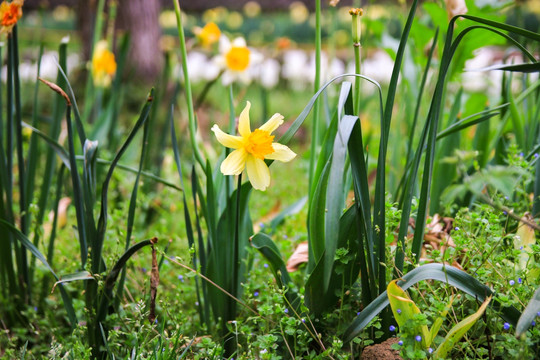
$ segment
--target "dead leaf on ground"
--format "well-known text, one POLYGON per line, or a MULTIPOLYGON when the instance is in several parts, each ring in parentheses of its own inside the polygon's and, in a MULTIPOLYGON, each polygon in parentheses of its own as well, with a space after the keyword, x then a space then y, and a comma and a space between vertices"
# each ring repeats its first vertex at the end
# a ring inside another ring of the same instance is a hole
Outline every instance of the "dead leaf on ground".
POLYGON ((293 254, 289 258, 287 262, 287 271, 292 272, 298 270, 301 264, 308 262, 309 251, 308 242, 301 242, 297 247, 293 254))

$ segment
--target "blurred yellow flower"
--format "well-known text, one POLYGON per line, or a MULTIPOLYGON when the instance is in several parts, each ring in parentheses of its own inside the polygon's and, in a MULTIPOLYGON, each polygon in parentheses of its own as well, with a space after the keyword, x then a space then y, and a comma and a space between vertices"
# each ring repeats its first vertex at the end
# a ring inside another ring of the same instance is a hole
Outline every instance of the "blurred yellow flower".
POLYGON ((229 69, 233 71, 242 71, 246 70, 249 64, 250 56, 250 51, 247 47, 243 46, 232 46, 229 50, 225 55, 226 64, 229 69))
POLYGON ((234 149, 221 164, 220 170, 225 175, 240 175, 246 168, 249 179, 254 189, 265 191, 270 183, 270 174, 269 169, 264 160, 266 159, 277 160, 284 162, 288 162, 294 158, 296 154, 286 146, 278 143, 273 142, 274 136, 270 134, 277 129, 283 122, 283 116, 277 113, 272 116, 267 122, 257 129, 252 132, 250 126, 249 112, 251 104, 248 101, 239 118, 238 131, 240 136, 236 136, 227 134, 221 130, 218 125, 214 125, 212 129, 218 141, 226 147, 234 149))
POLYGON ((1 33, 10 33, 18 21, 22 16, 22 8, 24 1, 22 0, 14 0, 8 3, 9 2, 3 1, 0 5, 0 15, 1 33))
POLYGON ((222 79, 223 84, 227 85, 237 80, 246 84, 250 82, 252 75, 250 69, 252 66, 262 61, 262 55, 253 51, 247 47, 245 39, 241 37, 236 38, 232 42, 225 36, 221 36, 219 48, 220 54, 214 58, 214 61, 223 72, 222 79))
POLYGON ((194 28, 194 32, 197 38, 203 47, 210 47, 219 40, 220 36, 221 36, 221 32, 218 26, 213 22, 209 22, 202 28, 194 28))
POLYGON ((94 49, 92 60, 92 73, 95 86, 108 87, 111 83, 112 79, 115 74, 117 67, 114 54, 108 49, 108 44, 106 40, 102 40, 97 42, 94 49))

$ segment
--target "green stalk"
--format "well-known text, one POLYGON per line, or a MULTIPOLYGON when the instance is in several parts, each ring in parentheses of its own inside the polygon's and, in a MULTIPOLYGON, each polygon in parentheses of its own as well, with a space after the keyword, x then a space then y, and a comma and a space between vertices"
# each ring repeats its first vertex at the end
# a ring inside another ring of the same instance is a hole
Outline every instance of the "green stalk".
MULTIPOLYGON (((103 15, 105 4, 105 0, 99 0, 98 5, 96 11, 96 19, 95 23, 94 30, 90 52, 90 57, 92 58, 93 53, 95 45, 99 38, 102 31, 103 25, 103 15)), ((90 70, 86 83, 85 92, 85 99, 87 99, 83 111, 83 118, 88 121, 90 115, 92 111, 94 94, 94 87, 92 75, 90 70)))
MULTIPOLYGON (((317 159, 317 151, 319 143, 320 101, 318 100, 314 104, 313 116, 312 135, 310 151, 309 176, 309 184, 308 191, 311 192, 312 183, 317 159)), ((315 48, 315 70, 314 91, 317 92, 320 86, 321 58, 321 0, 315 0, 316 5, 315 48)))
POLYGON ((182 24, 179 0, 174 0, 174 4, 180 45, 182 66, 184 76, 186 100, 188 109, 189 131, 192 149, 196 160, 204 171, 205 167, 205 163, 197 145, 196 135, 197 125, 194 110, 192 93, 187 66, 187 53, 184 32, 182 24))
MULTIPOLYGON (((353 46, 355 57, 355 73, 360 75, 361 69, 361 17, 364 11, 360 8, 354 8, 349 10, 349 13, 352 17, 352 34, 353 46)), ((355 77, 354 105, 354 114, 358 116, 360 109, 360 84, 362 79, 359 77, 355 77)))
MULTIPOLYGON (((17 32, 17 26, 14 26, 13 30, 8 38, 8 118, 11 118, 11 135, 15 130, 17 164, 18 168, 19 199, 20 225, 20 229, 23 234, 27 235, 26 206, 26 200, 25 181, 26 183, 22 138, 20 87, 18 69, 18 55, 17 32), (11 72, 9 70, 11 64, 11 72)), ((26 249, 19 244, 16 244, 16 251, 18 262, 18 276, 20 280, 20 285, 21 296, 26 291, 30 291, 28 267, 26 249)), ((29 292, 26 298, 22 297, 25 301, 29 300, 29 292)), ((10 168, 13 169, 13 162, 10 168)), ((13 173, 11 173, 12 179, 13 182, 13 173)))
MULTIPOLYGON (((235 230, 234 240, 233 269, 232 294, 236 297, 238 297, 238 270, 240 266, 239 261, 239 242, 240 220, 240 211, 241 201, 240 203, 241 196, 242 174, 238 175, 236 202, 235 230)), ((236 314, 236 301, 231 302, 233 308, 230 314, 236 314)))
MULTIPOLYGON (((360 110, 360 87, 361 79, 357 77, 355 79, 354 106, 355 115, 359 116, 360 110)), ((354 44, 355 64, 355 73, 360 75, 361 71, 361 55, 360 51, 361 47, 360 43, 356 44, 354 44)))
MULTIPOLYGON (((8 167, 8 150, 4 151, 4 135, 3 114, 0 110, 0 216, 13 224, 13 214, 10 185, 10 180, 12 168, 8 167)), ((12 247, 13 242, 11 233, 6 236, 0 236, 0 283, 4 296, 8 294, 15 294, 17 291, 16 277, 13 264, 12 247)), ((8 121, 6 125, 6 133, 8 143, 11 137, 9 131, 10 126, 8 121)), ((2 101, 3 95, 2 86, 0 86, 0 109, 2 109, 2 101)), ((2 58, 1 53, 3 46, 0 46, 0 59, 2 58)), ((0 84, 2 83, 1 74, 0 75, 0 84)))

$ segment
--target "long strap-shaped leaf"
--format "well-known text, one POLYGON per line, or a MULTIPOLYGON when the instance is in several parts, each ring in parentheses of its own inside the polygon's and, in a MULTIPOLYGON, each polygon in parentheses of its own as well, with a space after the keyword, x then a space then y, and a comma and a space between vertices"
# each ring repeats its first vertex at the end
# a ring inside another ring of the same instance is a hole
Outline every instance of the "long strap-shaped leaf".
POLYGON ((331 164, 329 172, 328 182, 326 194, 326 205, 323 213, 325 228, 324 230, 325 234, 324 273, 324 290, 328 289, 334 263, 339 232, 339 224, 341 215, 345 205, 345 194, 343 189, 344 175, 344 171, 349 139, 354 126, 358 120, 357 116, 345 115, 341 120, 338 127, 338 131, 335 138, 331 164))
MULTIPOLYGON (((447 266, 435 263, 421 266, 407 273, 398 284, 404 291, 413 285, 423 280, 437 280, 453 286, 482 301, 493 294, 492 290, 467 273, 451 266, 447 266)), ((348 342, 355 338, 368 325, 370 321, 382 311, 389 303, 386 291, 360 312, 360 314, 351 324, 344 334, 344 341, 348 342)), ((508 307, 503 307, 495 298, 491 304, 497 310, 501 311, 502 318, 512 324, 516 324, 520 315, 519 311, 512 306, 508 307)))
MULTIPOLYGON (((462 39, 473 30, 480 29, 491 31, 506 38, 510 37, 494 29, 481 26, 471 26, 462 31, 452 42, 455 21, 460 17, 456 16, 450 21, 444 48, 436 87, 429 111, 427 123, 429 127, 426 154, 424 166, 424 175, 421 187, 421 191, 416 224, 412 247, 412 252, 418 261, 420 257, 420 252, 422 244, 427 213, 428 199, 431 185, 436 139, 439 120, 441 113, 446 76, 453 56, 462 39)), ((540 40, 540 35, 529 31, 508 25, 472 16, 462 16, 462 17, 497 28, 513 32, 530 38, 536 40, 540 40)))
POLYGON ((386 287, 386 259, 385 255, 386 227, 385 205, 386 189, 386 157, 390 127, 393 111, 399 76, 408 39, 415 15, 418 2, 418 0, 414 0, 411 5, 407 20, 401 36, 398 51, 397 51, 391 78, 381 125, 381 133, 378 157, 375 188, 373 218, 373 223, 377 230, 373 236, 378 240, 374 242, 374 250, 376 253, 376 264, 378 264, 378 268, 375 275, 378 280, 379 293, 383 292, 386 287))
MULTIPOLYGON (((51 267, 47 261, 44 255, 40 252, 38 248, 34 246, 32 242, 21 232, 11 224, 0 218, 0 227, 2 227, 6 230, 13 234, 16 239, 29 251, 39 260, 40 260, 53 276, 58 280, 60 279, 51 267)), ((72 303, 71 299, 65 290, 63 286, 59 287, 65 308, 72 328, 76 326, 78 321, 72 303)))
MULTIPOLYGON (((86 265, 88 250, 88 234, 85 220, 86 216, 86 210, 84 204, 83 191, 82 189, 80 176, 78 172, 76 163, 73 127, 71 117, 71 102, 67 94, 57 85, 49 82, 40 78, 41 81, 63 97, 66 103, 66 115, 67 131, 68 145, 69 153, 68 151, 69 166, 67 166, 70 172, 73 190, 73 200, 76 211, 77 226, 79 237, 79 241, 81 260, 81 266, 82 268, 86 265)), ((58 149, 54 148, 59 153, 58 149)))
POLYGON ((107 207, 108 187, 114 171, 121 157, 147 119, 150 111, 153 99, 153 88, 148 95, 146 102, 142 109, 139 117, 128 137, 114 158, 109 169, 102 186, 101 197, 101 208, 97 228, 96 238, 93 242, 92 247, 92 271, 95 273, 99 273, 104 269, 101 269, 102 262, 101 259, 101 255, 107 223, 107 207))
POLYGON ((524 310, 516 326, 516 336, 518 337, 525 333, 530 326, 532 325, 537 316, 539 316, 540 310, 540 286, 535 292, 533 296, 527 306, 524 310))

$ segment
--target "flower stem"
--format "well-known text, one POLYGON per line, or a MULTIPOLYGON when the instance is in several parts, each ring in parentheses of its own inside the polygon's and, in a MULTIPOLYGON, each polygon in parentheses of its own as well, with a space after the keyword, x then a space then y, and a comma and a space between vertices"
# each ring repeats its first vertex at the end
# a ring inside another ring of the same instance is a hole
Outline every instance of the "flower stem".
POLYGON ((242 173, 238 177, 236 197, 236 210, 235 223, 234 244, 233 265, 232 294, 238 298, 238 293, 237 289, 238 283, 239 257, 239 238, 240 216, 241 190, 242 180, 242 173))
POLYGON ((193 100, 187 65, 187 53, 185 41, 185 37, 182 24, 179 0, 175 0, 174 4, 179 38, 181 54, 181 58, 184 78, 186 99, 188 111, 189 127, 189 132, 192 150, 196 160, 203 169, 205 168, 205 163, 197 145, 196 136, 196 120, 194 112, 193 100))
MULTIPOLYGON (((354 102, 354 109, 355 115, 359 116, 360 108, 360 90, 361 78, 357 77, 355 77, 355 81, 354 102)), ((360 52, 361 46, 358 42, 353 45, 354 49, 355 59, 355 73, 360 75, 361 71, 361 54, 360 52)))
MULTIPOLYGON (((310 151, 309 176, 309 190, 311 192, 312 180, 315 169, 316 155, 319 139, 319 130, 320 104, 319 100, 316 100, 313 112, 313 123, 311 144, 310 151)), ((314 91, 317 92, 320 86, 321 58, 321 20, 320 22, 321 14, 321 0, 316 0, 316 18, 315 26, 316 30, 315 43, 315 68, 314 91)))

